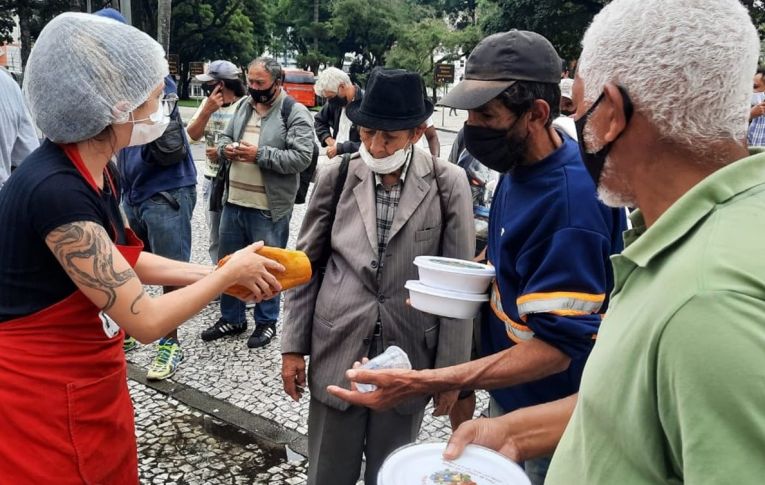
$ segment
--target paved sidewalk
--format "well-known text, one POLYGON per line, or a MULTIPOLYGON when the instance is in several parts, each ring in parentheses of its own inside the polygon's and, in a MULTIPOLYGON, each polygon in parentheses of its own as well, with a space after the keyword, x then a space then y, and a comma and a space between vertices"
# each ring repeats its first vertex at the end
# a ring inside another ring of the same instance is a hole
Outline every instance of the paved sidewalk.
MULTIPOLYGON (((178 371, 170 381, 185 385, 192 391, 221 401, 288 431, 296 432, 304 436, 307 431, 308 397, 304 396, 300 403, 293 402, 282 390, 280 344, 278 335, 266 348, 251 350, 245 346, 249 331, 237 337, 231 337, 208 343, 202 342, 199 336, 202 330, 213 324, 219 317, 218 305, 210 305, 179 329, 179 335, 185 358, 178 371)), ((209 263, 207 252, 207 232, 203 212, 205 204, 201 192, 202 162, 198 162, 200 182, 197 187, 198 200, 193 219, 192 262, 209 263)), ((447 417, 434 418, 428 410, 420 436, 421 441, 446 441, 451 434, 447 417)), ((154 356, 154 345, 147 345, 127 354, 127 359, 135 368, 146 369, 154 356)), ((296 237, 304 215, 304 206, 296 206, 291 222, 289 246, 294 248, 296 237)), ((137 409, 141 408, 146 393, 131 385, 137 409)), ((478 409, 483 409, 486 404, 485 394, 481 392, 478 409)), ((161 382, 156 387, 163 392, 167 392, 167 382, 161 382)), ((203 150, 195 146, 194 153, 199 157, 203 150)), ((304 444, 295 446, 296 450, 301 451, 305 449, 304 444)), ((288 484, 295 485, 304 482, 292 480, 288 484)), ((252 314, 248 311, 250 323, 252 329, 252 314)), ((178 481, 178 483, 193 483, 190 481, 178 481)), ((138 426, 142 425, 139 413, 138 426)), ((196 401, 190 400, 192 406, 196 401)))

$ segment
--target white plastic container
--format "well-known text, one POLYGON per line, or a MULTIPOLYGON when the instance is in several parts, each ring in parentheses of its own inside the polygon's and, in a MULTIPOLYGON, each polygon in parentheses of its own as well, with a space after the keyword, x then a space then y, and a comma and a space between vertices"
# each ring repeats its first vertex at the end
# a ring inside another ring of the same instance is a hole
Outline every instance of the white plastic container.
POLYGON ((465 319, 474 317, 478 312, 481 304, 489 300, 488 294, 466 293, 428 286, 417 280, 408 280, 404 286, 409 290, 411 306, 423 312, 450 318, 465 319))
MULTIPOLYGON (((393 345, 387 348, 383 353, 376 356, 361 366, 361 368, 373 370, 376 369, 412 369, 407 353, 397 346, 393 345)), ((372 384, 356 383, 356 389, 360 392, 364 393, 376 390, 376 386, 372 384)))
POLYGON ((447 443, 424 443, 404 446, 393 452, 384 462, 378 473, 377 485, 438 485, 472 483, 479 485, 530 485, 530 481, 520 466, 506 457, 492 450, 476 445, 468 445, 459 458, 453 461, 446 461, 442 456, 447 443))
POLYGON ((465 293, 481 294, 486 293, 491 282, 495 275, 495 269, 491 266, 467 260, 432 256, 419 256, 414 259, 414 263, 418 268, 420 281, 427 286, 465 293))

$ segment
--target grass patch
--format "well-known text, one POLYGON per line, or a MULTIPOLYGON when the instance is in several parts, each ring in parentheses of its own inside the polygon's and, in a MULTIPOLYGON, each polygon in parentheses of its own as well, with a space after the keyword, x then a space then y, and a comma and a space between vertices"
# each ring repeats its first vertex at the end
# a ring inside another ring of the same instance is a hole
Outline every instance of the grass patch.
POLYGON ((182 99, 177 102, 178 106, 186 107, 197 108, 201 105, 201 100, 189 99, 182 99))

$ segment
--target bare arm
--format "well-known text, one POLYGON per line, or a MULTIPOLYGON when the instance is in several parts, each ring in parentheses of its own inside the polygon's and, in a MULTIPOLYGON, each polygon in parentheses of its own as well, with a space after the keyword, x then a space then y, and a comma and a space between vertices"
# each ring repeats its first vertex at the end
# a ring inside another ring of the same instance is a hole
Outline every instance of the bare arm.
POLYGON ((554 347, 536 338, 487 357, 454 366, 420 371, 410 370, 373 370, 352 369, 347 372, 347 378, 354 382, 371 383, 379 387, 375 392, 361 393, 334 386, 327 388, 330 393, 353 404, 369 407, 375 409, 388 409, 407 397, 461 389, 491 389, 507 387, 540 379, 563 371, 569 367, 570 358, 554 347))
POLYGON ((178 261, 167 258, 146 252, 142 252, 138 260, 134 270, 141 282, 146 285, 179 286, 184 286, 192 284, 210 274, 216 268, 213 266, 203 265, 178 261))
POLYGON ((461 426, 453 433, 443 457, 449 460, 458 459, 467 444, 471 443, 484 446, 499 452, 516 461, 521 461, 551 455, 554 451, 563 434, 577 402, 577 394, 559 400, 535 406, 519 409, 497 418, 468 421, 461 426))
POLYGON ((205 100, 188 124, 187 129, 187 133, 191 141, 199 141, 204 135, 204 130, 212 114, 213 113, 204 108, 208 105, 205 100))
MULTIPOLYGON (((279 283, 269 270, 276 272, 285 271, 281 265, 255 254, 258 245, 252 245, 236 253, 226 266, 205 276, 189 286, 154 298, 147 295, 137 275, 111 241, 103 227, 93 222, 74 222, 61 226, 47 234, 46 243, 77 287, 99 308, 107 314, 131 335, 145 343, 152 342, 174 329, 197 313, 216 295, 233 284, 241 284, 251 289, 254 299, 268 298, 281 289, 279 283)), ((142 267, 141 272, 152 271, 142 267)))

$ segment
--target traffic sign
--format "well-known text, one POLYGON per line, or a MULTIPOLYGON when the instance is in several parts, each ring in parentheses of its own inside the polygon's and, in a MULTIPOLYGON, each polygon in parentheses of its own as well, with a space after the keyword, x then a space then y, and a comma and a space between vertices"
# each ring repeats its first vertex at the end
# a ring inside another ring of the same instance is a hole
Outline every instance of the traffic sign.
POLYGON ((440 63, 435 65, 435 81, 438 83, 453 83, 455 75, 455 69, 453 64, 440 63))
POLYGON ((202 62, 190 62, 189 65, 189 72, 191 76, 194 76, 204 74, 204 63, 202 62))
POLYGON ((176 54, 168 54, 168 61, 169 73, 172 75, 179 75, 179 56, 176 54))

